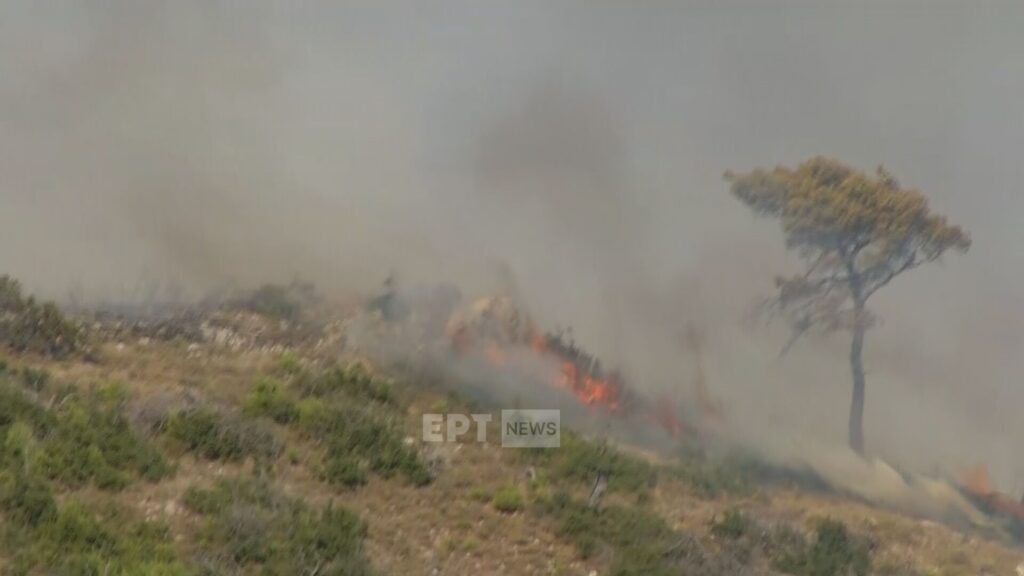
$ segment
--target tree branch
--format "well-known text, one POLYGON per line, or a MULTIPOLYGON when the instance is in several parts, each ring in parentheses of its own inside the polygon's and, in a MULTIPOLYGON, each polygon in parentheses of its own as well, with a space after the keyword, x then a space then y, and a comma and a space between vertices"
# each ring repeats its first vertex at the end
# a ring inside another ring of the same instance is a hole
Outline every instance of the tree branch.
POLYGON ((875 282, 864 291, 864 301, 879 289, 889 283, 896 276, 908 270, 915 268, 933 259, 918 260, 916 251, 913 251, 901 265, 894 269, 890 269, 886 274, 880 277, 881 279, 875 282))

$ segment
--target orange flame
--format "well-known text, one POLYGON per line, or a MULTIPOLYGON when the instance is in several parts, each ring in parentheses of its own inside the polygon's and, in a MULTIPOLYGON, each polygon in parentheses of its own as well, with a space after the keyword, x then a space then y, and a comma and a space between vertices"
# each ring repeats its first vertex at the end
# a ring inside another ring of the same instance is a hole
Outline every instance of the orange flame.
POLYGON ((982 508, 989 512, 1017 518, 1024 519, 1024 504, 1003 493, 996 490, 992 483, 986 466, 980 465, 963 472, 958 480, 959 488, 977 503, 983 504, 982 508))
POLYGON ((587 373, 581 373, 575 362, 568 360, 563 360, 561 366, 561 372, 557 381, 558 385, 569 390, 584 404, 589 406, 596 405, 602 406, 613 412, 618 410, 620 406, 619 398, 620 394, 620 388, 607 380, 597 378, 587 373))
MULTIPOLYGON (((575 356, 573 350, 550 345, 548 339, 543 333, 532 330, 518 345, 525 345, 536 354, 556 361, 556 371, 548 377, 548 384, 566 390, 573 394, 581 404, 615 413, 624 413, 625 390, 617 374, 600 375, 598 370, 588 368, 588 363, 575 356)), ((466 353, 473 349, 492 365, 502 367, 508 365, 508 349, 500 343, 491 341, 474 342, 467 330, 459 330, 449 335, 456 353, 466 353)), ((684 431, 684 427, 677 417, 672 403, 664 399, 649 407, 645 404, 640 407, 650 421, 657 424, 673 437, 679 437, 684 431)))

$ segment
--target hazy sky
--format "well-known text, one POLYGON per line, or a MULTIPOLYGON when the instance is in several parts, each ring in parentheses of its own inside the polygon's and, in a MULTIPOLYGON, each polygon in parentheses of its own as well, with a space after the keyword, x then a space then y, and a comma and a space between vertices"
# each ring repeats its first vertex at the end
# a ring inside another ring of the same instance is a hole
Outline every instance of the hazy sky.
POLYGON ((87 296, 128 297, 142 281, 174 282, 194 291, 302 276, 331 290, 371 290, 393 268, 411 281, 447 279, 477 290, 513 287, 545 323, 573 324, 587 344, 662 387, 672 383, 674 335, 685 321, 706 325, 716 346, 711 371, 735 403, 764 394, 750 392, 751 381, 772 380, 772 398, 795 380, 827 395, 804 400, 823 416, 812 424, 844 434, 847 386, 842 338, 778 362, 778 333, 738 344, 752 300, 769 292, 774 273, 791 270, 776 223, 756 220, 728 194, 721 173, 830 154, 867 170, 882 162, 905 184, 921 188, 938 209, 973 233, 971 252, 906 276, 876 297, 886 323, 869 336, 868 440, 906 458, 988 459, 1005 480, 1024 488, 1024 459, 1016 455, 1024 341, 1024 197, 1018 192, 1024 169, 1024 5, 1017 2, 468 2, 0 2, 0 271, 14 273, 33 289, 59 297, 75 286, 87 296))

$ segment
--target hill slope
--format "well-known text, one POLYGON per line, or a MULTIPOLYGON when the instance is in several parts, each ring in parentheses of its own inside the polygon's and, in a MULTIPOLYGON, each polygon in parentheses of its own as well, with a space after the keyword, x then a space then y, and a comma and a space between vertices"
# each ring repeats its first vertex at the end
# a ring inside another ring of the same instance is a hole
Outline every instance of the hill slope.
POLYGON ((501 450, 496 427, 486 445, 471 441, 436 444, 420 442, 422 413, 488 411, 496 407, 471 405, 442 380, 406 369, 374 367, 346 347, 329 321, 312 330, 256 312, 213 311, 189 322, 96 321, 80 335, 85 345, 78 352, 48 347, 6 347, 0 367, 0 516, 0 565, 5 574, 763 574, 827 575, 834 574, 1014 574, 1022 553, 998 541, 885 510, 778 475, 770 480, 750 461, 685 455, 666 460, 564 431, 560 450, 501 450), (608 492, 595 508, 586 504, 599 471, 608 476, 608 492))

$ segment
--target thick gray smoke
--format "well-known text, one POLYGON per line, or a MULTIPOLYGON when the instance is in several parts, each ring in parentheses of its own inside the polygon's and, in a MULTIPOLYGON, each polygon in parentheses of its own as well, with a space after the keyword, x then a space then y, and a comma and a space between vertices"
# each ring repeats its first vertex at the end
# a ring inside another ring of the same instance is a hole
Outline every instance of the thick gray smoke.
POLYGON ((201 2, 0 3, 0 267, 42 293, 61 298, 72 292, 88 300, 133 298, 152 287, 192 297, 212 289, 302 277, 336 294, 366 292, 394 269, 408 282, 452 281, 469 293, 511 290, 546 327, 572 324, 581 343, 623 368, 637 385, 687 398, 690 374, 681 339, 689 325, 702 330, 708 385, 742 435, 764 439, 775 448, 799 450, 809 437, 842 445, 848 388, 843 337, 803 343, 781 361, 776 356, 785 334, 748 319, 753 301, 769 293, 774 273, 796 269, 775 224, 756 220, 728 195, 721 173, 827 154, 868 169, 883 162, 904 182, 924 189, 938 209, 973 232, 972 252, 900 279, 874 302, 886 323, 869 335, 867 434, 872 451, 919 469, 987 463, 1006 490, 1024 489, 1024 462, 1014 444, 1024 429, 1018 413, 1024 328, 1021 226, 1024 131, 1024 10, 1014 3, 908 2, 895 3, 751 2, 734 3, 593 4, 451 2, 446 4, 201 2))

